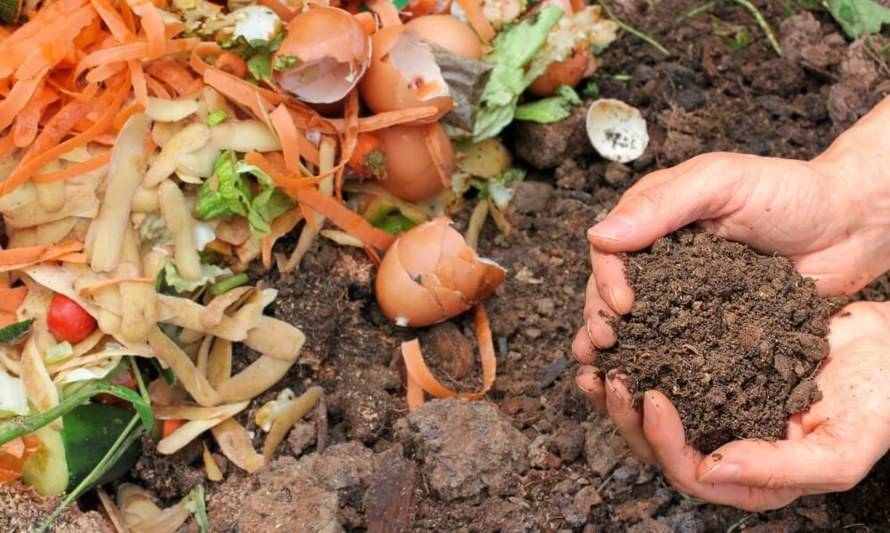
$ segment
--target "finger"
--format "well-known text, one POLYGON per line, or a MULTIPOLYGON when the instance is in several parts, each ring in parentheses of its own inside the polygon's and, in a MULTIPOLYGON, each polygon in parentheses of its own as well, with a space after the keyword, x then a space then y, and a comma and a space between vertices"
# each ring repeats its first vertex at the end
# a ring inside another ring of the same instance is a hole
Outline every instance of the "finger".
POLYGON ((595 363, 596 359, 596 348, 590 338, 586 325, 579 330, 574 339, 572 346, 572 351, 575 358, 581 365, 591 365, 595 363))
POLYGON ((595 276, 591 275, 588 282, 584 314, 586 325, 586 329, 589 335, 590 340, 595 347, 602 349, 608 348, 614 345, 617 339, 612 327, 608 322, 615 318, 615 314, 602 298, 598 290, 595 276))
POLYGON ((581 391, 587 396, 593 406, 600 411, 606 411, 606 403, 605 388, 601 376, 600 370, 591 366, 582 366, 576 376, 576 384, 581 391))
POLYGON ((615 314, 626 314, 630 312, 635 295, 626 280, 625 265, 616 255, 602 252, 591 247, 591 261, 598 292, 604 301, 615 314))
POLYGON ((624 382, 624 377, 619 375, 606 379, 606 410, 636 457, 642 461, 649 463, 655 463, 655 455, 643 432, 642 421, 642 416, 639 410, 634 408, 632 397, 624 382))
POLYGON ((715 503, 732 506, 752 511, 760 511, 783 507, 804 493, 796 489, 767 490, 734 484, 717 484, 700 482, 696 476, 696 471, 703 458, 702 454, 687 444, 679 415, 676 409, 664 395, 656 391, 649 391, 644 395, 643 420, 644 433, 665 475, 675 488, 691 496, 715 503))
POLYGON ((801 439, 770 442, 757 440, 731 442, 712 453, 699 465, 697 476, 700 481, 711 483, 730 483, 768 489, 797 488, 811 493, 847 490, 863 479, 872 465, 871 454, 859 445, 867 447, 867 439, 856 439, 856 444, 838 436, 844 432, 826 431, 823 427, 801 439))
POLYGON ((605 219, 588 230, 588 240, 599 249, 611 253, 640 250, 652 244, 657 239, 694 221, 716 217, 737 206, 730 205, 734 189, 733 182, 745 171, 746 156, 735 154, 706 154, 689 160, 675 170, 676 177, 641 190, 635 195, 619 203, 605 219))

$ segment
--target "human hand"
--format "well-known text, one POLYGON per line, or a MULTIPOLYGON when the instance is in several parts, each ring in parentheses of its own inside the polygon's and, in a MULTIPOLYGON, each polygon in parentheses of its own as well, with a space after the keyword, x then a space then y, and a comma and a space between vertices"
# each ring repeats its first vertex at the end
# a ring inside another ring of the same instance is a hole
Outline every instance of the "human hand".
POLYGON ((588 283, 584 322, 573 343, 574 356, 583 364, 590 364, 597 348, 609 348, 617 339, 605 318, 629 312, 633 303, 633 293, 625 280, 623 266, 615 254, 642 250, 661 237, 694 222, 727 239, 746 243, 765 253, 776 253, 792 259, 801 273, 817 280, 817 289, 824 294, 851 294, 890 268, 890 172, 882 166, 884 146, 872 146, 890 140, 890 96, 814 160, 809 162, 727 153, 713 153, 699 156, 676 166, 647 175, 627 191, 606 219, 588 230, 593 271, 588 283))
POLYGON ((679 415, 666 396, 656 391, 645 392, 642 413, 632 406, 631 395, 619 377, 609 377, 605 383, 595 374, 586 372, 579 375, 578 381, 594 402, 604 405, 636 455, 643 460, 660 464, 666 477, 675 488, 693 497, 751 511, 761 511, 782 507, 803 495, 849 490, 864 478, 873 466, 890 449, 890 303, 861 303, 849 305, 831 321, 830 351, 815 379, 824 396, 805 413, 792 416, 788 424, 786 440, 773 442, 746 440, 732 442, 705 456, 686 444, 679 415))

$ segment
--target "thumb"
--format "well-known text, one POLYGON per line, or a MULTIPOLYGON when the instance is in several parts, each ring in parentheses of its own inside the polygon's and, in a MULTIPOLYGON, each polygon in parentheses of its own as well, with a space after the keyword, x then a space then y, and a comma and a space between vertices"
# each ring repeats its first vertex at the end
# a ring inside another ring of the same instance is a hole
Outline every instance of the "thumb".
POLYGON ((744 155, 715 153, 696 157, 678 166, 650 174, 642 179, 636 189, 632 188, 605 219, 588 230, 587 236, 592 245, 598 249, 610 253, 636 251, 648 247, 657 239, 698 220, 721 216, 733 194, 733 184, 744 171, 745 161, 738 161, 744 155))
POLYGON ((714 484, 732 483, 750 487, 770 489, 793 488, 816 492, 847 490, 860 481, 868 471, 855 465, 859 451, 827 432, 818 430, 799 440, 785 440, 773 442, 756 440, 731 442, 708 455, 699 465, 696 476, 700 482, 714 484))

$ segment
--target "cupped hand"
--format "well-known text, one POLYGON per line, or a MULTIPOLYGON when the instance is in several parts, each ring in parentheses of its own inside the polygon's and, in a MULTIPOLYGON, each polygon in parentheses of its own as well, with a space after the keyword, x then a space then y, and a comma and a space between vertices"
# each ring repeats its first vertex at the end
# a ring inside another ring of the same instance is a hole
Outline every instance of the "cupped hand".
POLYGON ((637 456, 646 461, 657 462, 675 488, 695 498, 754 511, 779 508, 804 495, 848 490, 864 478, 871 468, 890 448, 890 303, 856 303, 848 306, 832 320, 829 338, 831 350, 815 379, 824 396, 805 413, 790 418, 785 440, 771 442, 752 440, 734 441, 705 456, 687 444, 678 412, 664 395, 656 391, 645 392, 642 412, 632 406, 631 396, 619 377, 607 378, 605 382, 595 373, 581 373, 578 378, 579 385, 588 390, 593 400, 604 405, 637 456))
POLYGON ((589 364, 597 348, 609 348, 616 340, 606 317, 629 312, 633 303, 633 292, 626 282, 622 263, 616 254, 644 249, 661 237, 694 222, 727 239, 746 243, 765 253, 775 253, 791 258, 802 275, 816 278, 819 291, 824 294, 843 294, 855 292, 890 267, 890 219, 881 198, 890 198, 890 194, 871 191, 888 185, 873 184, 865 176, 849 174, 843 165, 826 156, 810 162, 725 153, 713 153, 694 158, 675 167, 655 172, 645 177, 627 191, 607 217, 588 231, 593 272, 588 283, 584 327, 577 333, 573 346, 576 357, 582 364, 589 364))

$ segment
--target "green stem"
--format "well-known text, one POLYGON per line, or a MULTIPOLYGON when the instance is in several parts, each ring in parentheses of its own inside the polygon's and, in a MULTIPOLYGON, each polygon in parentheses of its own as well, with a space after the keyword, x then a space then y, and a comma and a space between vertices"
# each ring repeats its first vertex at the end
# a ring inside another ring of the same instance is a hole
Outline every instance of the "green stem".
POLYGON ((75 489, 68 493, 49 517, 37 528, 37 533, 44 533, 52 524, 67 508, 72 503, 93 486, 107 472, 109 468, 117 462, 126 451, 145 431, 144 427, 139 427, 140 417, 137 413, 131 420, 126 427, 93 470, 81 481, 75 489))
POLYGON ((140 392, 142 398, 146 403, 150 404, 151 402, 149 393, 143 379, 141 372, 138 367, 135 357, 131 356, 129 358, 130 364, 140 392))
POLYGON ((776 38, 769 25, 758 9, 748 0, 733 0, 734 2, 748 10, 754 18, 756 22, 764 32, 770 44, 776 53, 780 56, 782 56, 782 50, 776 38))
POLYGON ((677 17, 674 21, 678 23, 688 19, 694 18, 700 14, 712 10, 716 6, 717 2, 715 1, 711 1, 692 9, 686 13, 677 17))
POLYGON ((29 434, 63 416, 96 395, 104 393, 112 395, 132 403, 138 415, 146 429, 150 430, 154 422, 151 407, 140 395, 127 388, 101 381, 84 388, 66 398, 55 407, 47 411, 30 415, 11 418, 0 422, 0 446, 20 436, 29 434))
POLYGON ((654 38, 622 21, 615 16, 607 5, 602 0, 598 0, 599 5, 603 8, 607 16, 617 24, 620 28, 657 49, 661 53, 667 57, 671 55, 670 51, 662 45, 654 38))
POLYGON ((242 274, 235 275, 220 281, 211 287, 211 291, 213 295, 218 296, 238 287, 242 286, 248 283, 249 279, 247 273, 240 273, 242 274))

